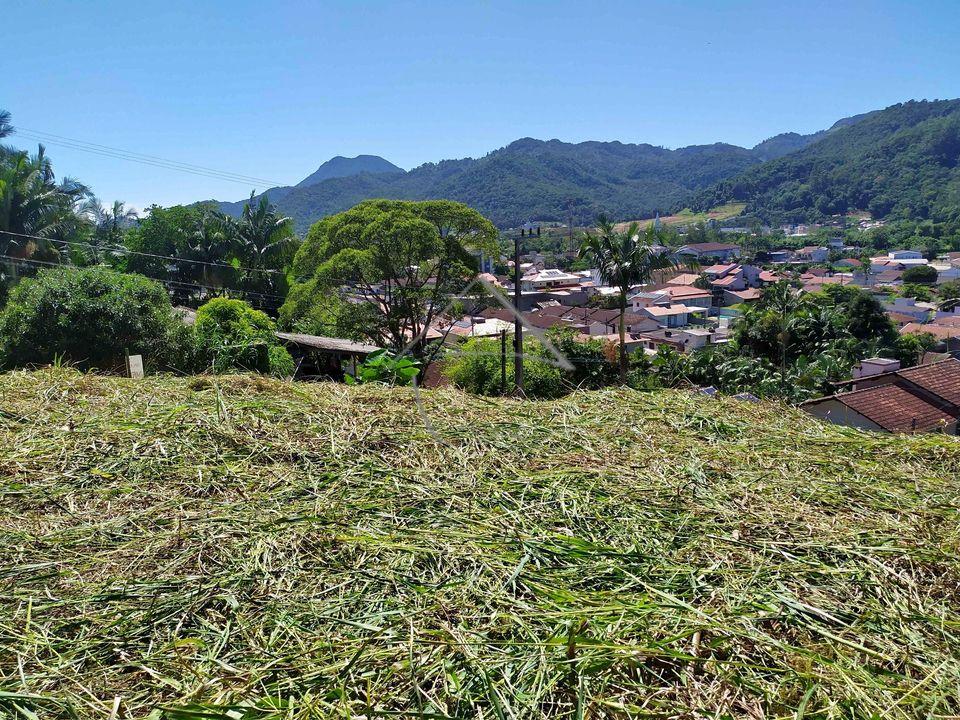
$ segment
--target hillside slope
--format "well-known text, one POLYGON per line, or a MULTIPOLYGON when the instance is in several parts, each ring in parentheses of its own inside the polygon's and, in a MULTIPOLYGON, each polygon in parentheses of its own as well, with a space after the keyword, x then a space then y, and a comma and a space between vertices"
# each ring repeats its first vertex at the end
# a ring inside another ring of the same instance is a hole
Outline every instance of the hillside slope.
POLYGON ((854 124, 839 127, 821 139, 798 151, 747 170, 700 193, 692 203, 694 208, 702 210, 727 202, 746 202, 746 212, 771 222, 807 221, 838 213, 856 210, 867 211, 877 218, 952 220, 960 219, 960 100, 943 101, 911 101, 863 116, 854 124))
POLYGON ((670 392, 604 391, 541 404, 471 398, 451 389, 423 394, 429 432, 409 390, 324 384, 294 385, 248 377, 124 380, 59 371, 0 374, 0 715, 21 706, 43 717, 94 716, 134 717, 227 719, 388 716, 521 718, 550 717, 927 717, 960 713, 958 506, 960 502, 960 446, 955 438, 875 436, 823 425, 784 407, 670 392))
MULTIPOLYGON (((364 175, 391 174, 404 173, 403 169, 378 156, 368 155, 359 155, 353 158, 337 156, 323 163, 313 172, 294 186, 284 186, 274 187, 254 196, 254 201, 265 195, 272 203, 277 204, 295 191, 335 178, 348 178, 364 175)), ((243 210, 244 205, 250 202, 249 197, 235 202, 215 202, 221 211, 229 215, 239 216, 243 210)))
MULTIPOLYGON (((382 198, 417 200, 441 198, 467 202, 502 227, 517 225, 531 220, 566 220, 572 216, 576 223, 592 223, 601 211, 617 218, 650 217, 690 198, 692 194, 761 162, 807 146, 831 131, 806 135, 792 134, 776 136, 750 149, 722 143, 670 150, 646 144, 595 141, 571 143, 523 138, 478 159, 468 158, 424 164, 408 172, 354 173, 291 187, 270 189, 266 194, 283 212, 294 218, 300 232, 325 215, 342 211, 365 199, 382 198)), ((238 215, 244 203, 221 203, 222 210, 238 215)))

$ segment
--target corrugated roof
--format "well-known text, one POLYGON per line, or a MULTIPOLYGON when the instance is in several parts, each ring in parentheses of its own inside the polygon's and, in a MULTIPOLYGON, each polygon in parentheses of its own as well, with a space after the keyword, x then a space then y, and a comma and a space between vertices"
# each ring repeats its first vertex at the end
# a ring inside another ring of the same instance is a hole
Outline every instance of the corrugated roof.
POLYGON ((378 346, 356 342, 347 339, 318 336, 294 333, 276 332, 276 338, 298 345, 315 349, 356 354, 369 354, 381 350, 378 346))

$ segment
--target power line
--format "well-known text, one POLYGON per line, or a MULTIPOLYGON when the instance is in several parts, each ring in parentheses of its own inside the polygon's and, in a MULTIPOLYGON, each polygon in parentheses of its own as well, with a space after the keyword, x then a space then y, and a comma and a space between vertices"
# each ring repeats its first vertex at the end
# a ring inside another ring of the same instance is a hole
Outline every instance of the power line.
POLYGON ((72 245, 86 246, 94 249, 115 252, 122 254, 132 255, 171 260, 177 262, 196 264, 226 269, 231 269, 249 272, 260 272, 270 274, 282 273, 280 270, 264 268, 253 268, 241 266, 235 266, 228 263, 222 263, 195 260, 173 256, 163 255, 131 250, 123 246, 101 246, 87 242, 66 240, 0 230, 0 234, 72 245))
POLYGON ((136 152, 75 139, 44 132, 17 127, 13 133, 27 139, 82 151, 101 156, 133 162, 150 166, 248 185, 259 184, 266 186, 284 186, 283 182, 235 173, 136 152))

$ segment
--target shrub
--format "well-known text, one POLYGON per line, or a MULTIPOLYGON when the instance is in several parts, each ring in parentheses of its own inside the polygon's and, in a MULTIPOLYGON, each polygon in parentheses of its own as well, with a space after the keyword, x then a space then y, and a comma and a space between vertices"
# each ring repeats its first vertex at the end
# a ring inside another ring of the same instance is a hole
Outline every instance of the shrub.
POLYGON ((182 346, 190 344, 188 335, 174 315, 165 289, 159 284, 139 275, 121 274, 103 267, 43 269, 35 277, 23 279, 11 292, 8 303, 0 315, 0 366, 8 368, 36 364, 47 364, 61 358, 84 369, 121 370, 124 366, 125 351, 143 355, 147 364, 164 366, 181 356, 191 354, 182 346))
POLYGON ((294 362, 287 350, 279 345, 274 334, 274 324, 266 314, 252 308, 244 301, 217 297, 198 308, 195 326, 197 341, 206 354, 208 365, 214 372, 221 373, 237 370, 267 373, 283 376, 293 374, 294 362))
MULTIPOLYGON (((501 395, 500 344, 498 340, 480 338, 467 341, 451 358, 445 367, 445 373, 456 385, 469 392, 486 395, 501 395)), ((526 395, 531 398, 543 399, 560 397, 572 388, 564 379, 560 369, 548 361, 545 349, 537 342, 524 340, 524 387, 526 395)), ((514 380, 512 354, 508 351, 506 373, 508 394, 512 391, 514 380)))
POLYGON ((406 356, 398 357, 388 350, 382 349, 370 354, 365 361, 357 366, 355 376, 347 375, 345 379, 348 384, 360 384, 372 382, 384 383, 394 385, 409 385, 420 372, 421 363, 414 359, 406 356))

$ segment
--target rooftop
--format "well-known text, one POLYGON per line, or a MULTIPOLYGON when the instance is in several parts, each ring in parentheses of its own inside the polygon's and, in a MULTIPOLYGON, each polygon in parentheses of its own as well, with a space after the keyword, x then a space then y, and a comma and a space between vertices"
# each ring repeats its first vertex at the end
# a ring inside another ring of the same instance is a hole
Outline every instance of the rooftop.
POLYGON ((276 332, 275 336, 279 339, 297 345, 313 349, 354 354, 369 354, 382 349, 376 345, 361 343, 346 339, 295 333, 276 332))
POLYGON ((928 430, 939 425, 953 422, 955 417, 945 410, 927 401, 897 384, 888 384, 841 394, 833 397, 886 430, 893 432, 907 432, 928 430))

